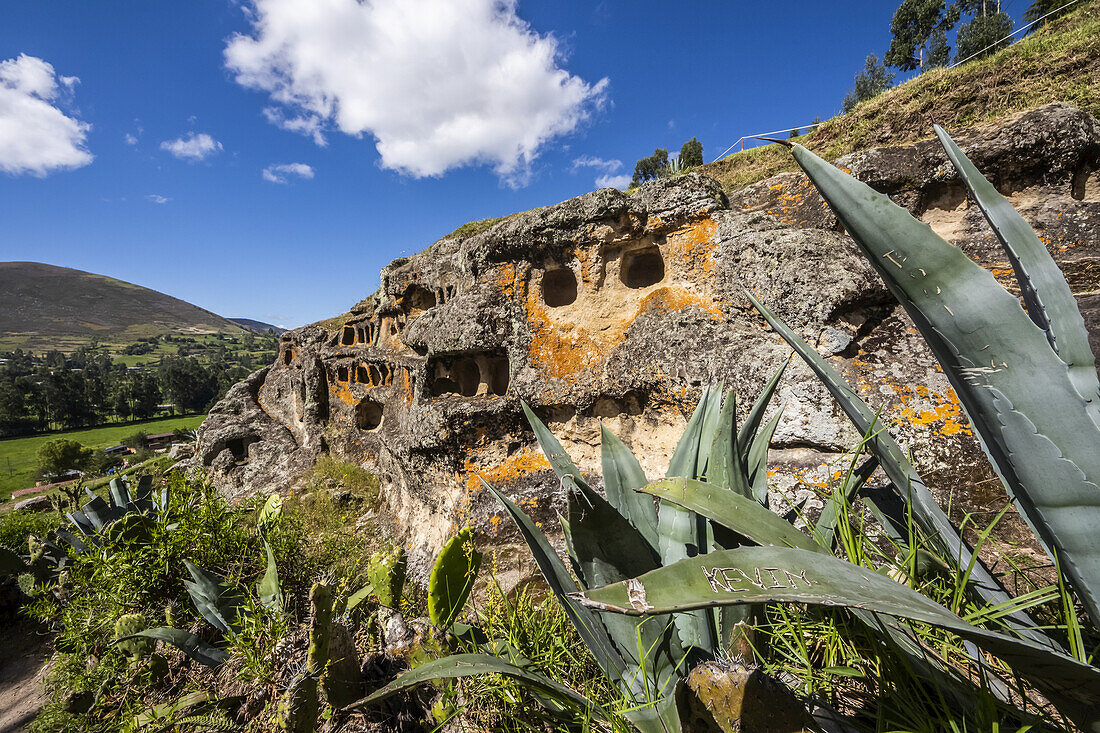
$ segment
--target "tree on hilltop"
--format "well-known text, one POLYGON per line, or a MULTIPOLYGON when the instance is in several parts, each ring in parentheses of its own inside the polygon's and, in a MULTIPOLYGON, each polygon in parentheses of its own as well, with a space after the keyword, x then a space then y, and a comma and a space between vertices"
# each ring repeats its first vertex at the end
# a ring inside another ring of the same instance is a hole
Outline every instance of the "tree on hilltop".
POLYGON ((856 75, 854 89, 845 96, 842 104, 843 112, 846 113, 850 111, 861 102, 869 100, 886 90, 892 85, 894 77, 879 60, 875 55, 871 54, 866 57, 864 70, 856 75))
POLYGON ((703 158, 702 154, 703 148, 701 143, 693 136, 690 140, 686 141, 681 147, 678 159, 684 168, 688 168, 703 165, 703 158))
POLYGON ((1025 12, 1023 17, 1024 21, 1030 23, 1036 21, 1050 13, 1050 17, 1046 17, 1043 21, 1031 27, 1028 32, 1029 34, 1044 26, 1047 23, 1063 15, 1070 10, 1070 8, 1062 7, 1068 4, 1068 0, 1034 0, 1025 12))
POLYGON ((950 47, 947 42, 946 33, 943 29, 936 29, 931 35, 928 46, 929 55, 928 66, 931 68, 939 68, 947 66, 950 61, 950 47))
POLYGON ((656 148, 653 155, 637 160, 632 179, 632 184, 639 184, 646 181, 659 178, 661 174, 668 165, 668 152, 666 149, 656 148))
POLYGON ((1012 32, 1013 23, 1009 15, 1000 11, 975 15, 970 21, 959 27, 956 42, 956 63, 972 58, 985 57, 1010 44, 1012 39, 1006 37, 1012 32))
POLYGON ((945 34, 960 20, 961 10, 959 3, 948 7, 944 0, 903 0, 892 18, 891 31, 893 36, 890 47, 882 59, 886 65, 905 71, 924 68, 926 56, 925 51, 934 33, 939 30, 945 34))

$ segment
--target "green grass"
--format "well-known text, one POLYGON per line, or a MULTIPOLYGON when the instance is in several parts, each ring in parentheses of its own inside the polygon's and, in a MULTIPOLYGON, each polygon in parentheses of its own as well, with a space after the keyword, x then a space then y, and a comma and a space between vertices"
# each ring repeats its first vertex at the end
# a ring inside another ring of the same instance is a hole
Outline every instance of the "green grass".
POLYGON ((36 453, 39 447, 47 442, 60 438, 76 440, 87 447, 102 448, 119 444, 121 440, 139 431, 151 434, 169 432, 178 429, 186 430, 197 428, 205 418, 204 414, 75 430, 0 440, 0 497, 7 500, 13 491, 34 486, 33 472, 36 466, 36 453))

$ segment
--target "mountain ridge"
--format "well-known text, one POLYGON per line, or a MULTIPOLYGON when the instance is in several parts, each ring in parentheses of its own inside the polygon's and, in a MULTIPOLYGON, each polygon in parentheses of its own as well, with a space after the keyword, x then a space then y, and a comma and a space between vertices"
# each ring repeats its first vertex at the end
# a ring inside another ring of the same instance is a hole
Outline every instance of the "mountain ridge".
POLYGON ((226 318, 188 302, 146 287, 104 275, 40 262, 12 261, 0 263, 0 349, 70 349, 92 340, 125 342, 160 334, 198 334, 240 330, 241 326, 226 318))

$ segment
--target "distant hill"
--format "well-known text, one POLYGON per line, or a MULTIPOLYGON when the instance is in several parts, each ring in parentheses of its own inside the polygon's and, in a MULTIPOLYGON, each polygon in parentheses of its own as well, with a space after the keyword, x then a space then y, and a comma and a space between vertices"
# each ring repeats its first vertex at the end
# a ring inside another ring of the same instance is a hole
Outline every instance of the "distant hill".
POLYGON ((157 334, 189 335, 220 332, 235 333, 242 327, 234 322, 191 304, 160 292, 105 276, 68 268, 33 262, 0 262, 0 350, 19 348, 36 350, 53 349, 68 351, 94 338, 102 342, 127 343, 157 334))
POLYGON ((275 335, 282 335, 287 329, 263 322, 251 319, 233 317, 228 319, 240 326, 259 333, 272 333, 275 335))

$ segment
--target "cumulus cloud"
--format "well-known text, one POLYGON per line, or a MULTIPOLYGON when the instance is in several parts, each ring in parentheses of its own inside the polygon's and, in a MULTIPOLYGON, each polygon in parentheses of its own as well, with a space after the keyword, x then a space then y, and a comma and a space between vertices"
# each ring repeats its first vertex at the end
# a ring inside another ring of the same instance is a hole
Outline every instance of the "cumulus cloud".
POLYGON ((159 148, 166 151, 178 158, 190 162, 201 162, 224 150, 222 144, 206 133, 197 133, 192 132, 173 140, 162 141, 159 148))
POLYGON ((240 85, 268 93, 273 104, 264 113, 272 123, 311 137, 320 144, 332 128, 351 136, 373 135, 383 166, 415 177, 436 176, 463 164, 486 163, 511 183, 521 182, 543 146, 553 138, 570 133, 605 97, 607 79, 591 84, 561 68, 561 57, 555 37, 537 33, 516 15, 516 0, 310 0, 253 0, 248 13, 253 27, 250 35, 235 34, 225 49, 226 64, 240 85))
POLYGON ((611 159, 607 160, 597 157, 583 155, 574 159, 572 163, 572 171, 576 172, 583 168, 593 168, 608 173, 613 173, 622 167, 622 162, 617 159, 611 159))
POLYGON ((571 170, 575 173, 583 169, 594 169, 603 173, 595 178, 595 184, 597 188, 605 188, 609 187, 623 189, 629 187, 632 177, 627 174, 614 174, 623 167, 622 161, 615 159, 606 159, 590 156, 581 156, 573 160, 571 170))
POLYGON ((127 145, 131 146, 135 146, 138 142, 138 138, 134 135, 130 133, 126 133, 124 136, 124 141, 127 145))
POLYGON ((162 195, 156 194, 149 194, 144 198, 149 201, 156 204, 164 204, 170 201, 171 199, 162 195))
POLYGON ((625 189, 629 187, 632 181, 632 176, 628 174, 622 174, 620 175, 603 175, 596 178, 595 181, 597 188, 609 188, 625 189))
POLYGON ((311 166, 301 163, 290 163, 273 165, 263 169, 262 176, 265 181, 282 184, 288 183, 289 178, 294 177, 309 180, 314 177, 314 171, 311 166))
POLYGON ((15 175, 29 173, 40 177, 56 170, 80 168, 92 162, 94 156, 86 149, 86 137, 91 125, 67 115, 57 106, 64 96, 70 96, 79 79, 74 77, 57 76, 52 65, 39 58, 22 54, 17 58, 0 61, 0 170, 15 175))

